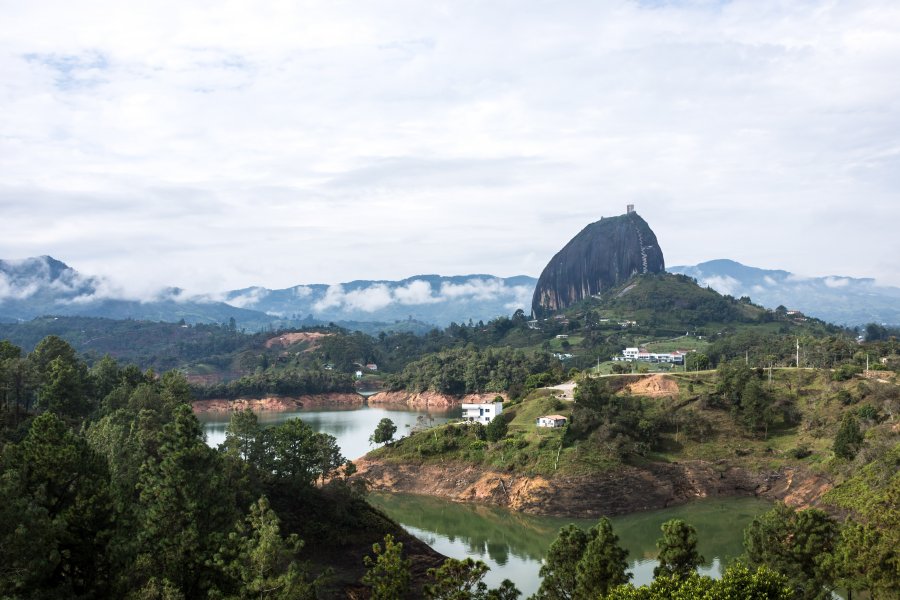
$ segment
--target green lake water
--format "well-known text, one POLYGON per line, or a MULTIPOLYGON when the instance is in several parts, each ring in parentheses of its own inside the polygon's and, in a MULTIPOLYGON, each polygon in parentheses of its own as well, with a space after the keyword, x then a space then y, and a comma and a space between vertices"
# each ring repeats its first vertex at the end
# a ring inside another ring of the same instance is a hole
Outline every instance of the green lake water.
MULTIPOLYGON (((493 588, 504 579, 511 579, 526 597, 538 589, 540 582, 538 574, 543 556, 562 526, 573 523, 587 529, 596 521, 564 518, 531 516, 494 507, 454 503, 436 498, 403 494, 370 494, 370 502, 400 523, 408 531, 444 555, 459 559, 470 557, 484 561, 492 569, 486 579, 493 588)), ((660 525, 669 519, 680 518, 695 526, 698 532, 699 551, 707 560, 699 572, 718 577, 722 568, 742 552, 742 532, 754 517, 770 508, 772 503, 755 498, 718 498, 698 500, 683 506, 611 518, 614 530, 620 539, 620 544, 629 551, 629 566, 636 584, 650 583, 656 562, 656 541, 660 536, 660 525)))
MULTIPOLYGON (((374 407, 366 406, 354 406, 344 407, 338 406, 292 411, 258 411, 257 415, 260 423, 264 426, 273 426, 288 420, 300 418, 316 431, 327 433, 335 437, 345 457, 352 460, 362 456, 374 448, 368 441, 380 420, 385 417, 391 419, 397 427, 396 437, 406 436, 421 420, 429 424, 440 424, 461 416, 461 409, 445 410, 411 410, 407 407, 397 408, 379 406, 374 407)), ((215 447, 224 441, 226 428, 231 413, 223 412, 199 413, 198 418, 204 427, 208 445, 215 447)))
MULTIPOLYGON (((486 506, 460 504, 432 497, 398 494, 370 494, 370 501, 416 536, 444 555, 460 559, 470 557, 484 561, 491 569, 486 579, 493 588, 506 578, 512 580, 526 597, 538 589, 541 560, 561 527, 571 522, 588 529, 595 521, 548 517, 537 517, 486 506)), ((767 510, 772 504, 755 498, 701 499, 683 506, 613 518, 613 525, 623 547, 629 551, 629 563, 635 584, 645 584, 651 581, 661 523, 672 518, 682 518, 698 529, 699 550, 707 560, 700 572, 716 576, 731 559, 742 552, 742 531, 755 516, 767 510)), ((382 417, 391 418, 398 427, 397 437, 405 435, 422 420, 438 424, 460 416, 460 411, 420 411, 398 408, 356 406, 277 412, 257 412, 261 424, 271 426, 290 419, 301 418, 317 431, 328 433, 336 437, 344 455, 353 460, 373 448, 367 440, 382 417)), ((209 445, 216 446, 223 441, 229 413, 205 413, 198 416, 204 427, 209 445)))

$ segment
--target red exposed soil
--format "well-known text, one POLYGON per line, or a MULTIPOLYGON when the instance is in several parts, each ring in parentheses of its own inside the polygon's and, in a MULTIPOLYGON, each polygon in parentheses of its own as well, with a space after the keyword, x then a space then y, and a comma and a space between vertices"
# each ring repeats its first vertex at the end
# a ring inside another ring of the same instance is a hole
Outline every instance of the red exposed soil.
POLYGON ((548 477, 499 472, 467 464, 408 464, 384 463, 363 458, 356 462, 359 477, 368 479, 371 489, 439 496, 455 501, 489 504, 532 514, 587 518, 663 508, 707 497, 755 496, 784 501, 795 507, 813 506, 831 486, 817 476, 794 470, 758 474, 726 463, 695 462, 679 464, 656 464, 641 468, 624 466, 612 472, 580 477, 548 477))
POLYGON ((679 391, 678 385, 676 381, 670 377, 663 375, 650 375, 626 386, 625 391, 632 395, 656 398, 662 397, 677 396, 679 391))
POLYGON ((259 411, 283 411, 339 404, 343 406, 360 406, 364 404, 364 398, 358 394, 352 393, 333 393, 293 397, 240 398, 234 400, 222 399, 200 400, 192 402, 194 413, 213 412, 225 412, 248 409, 259 411))
POLYGON ((478 403, 491 402, 499 395, 506 401, 506 395, 496 393, 472 394, 460 397, 448 395, 430 391, 416 393, 401 391, 395 392, 380 392, 368 398, 369 404, 376 404, 405 405, 411 408, 445 408, 457 406, 463 403, 478 403))

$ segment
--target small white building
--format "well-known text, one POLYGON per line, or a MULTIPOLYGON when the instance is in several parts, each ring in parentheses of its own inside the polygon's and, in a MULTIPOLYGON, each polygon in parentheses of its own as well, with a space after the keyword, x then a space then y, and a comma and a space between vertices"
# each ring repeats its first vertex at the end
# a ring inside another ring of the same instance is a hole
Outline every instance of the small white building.
POLYGON ((502 402, 484 401, 486 402, 462 403, 462 419, 467 422, 478 422, 485 425, 489 423, 498 415, 502 413, 502 402))
POLYGON ((548 415, 539 417, 536 422, 537 426, 540 427, 556 428, 565 426, 567 421, 566 417, 559 415, 548 415))

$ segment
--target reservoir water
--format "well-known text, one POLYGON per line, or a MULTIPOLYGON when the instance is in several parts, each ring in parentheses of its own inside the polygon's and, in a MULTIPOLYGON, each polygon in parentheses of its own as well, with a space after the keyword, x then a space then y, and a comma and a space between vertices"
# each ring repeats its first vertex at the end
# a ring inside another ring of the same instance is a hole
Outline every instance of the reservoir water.
MULTIPOLYGON (((530 516, 494 507, 460 504, 433 497, 398 494, 370 494, 370 501, 416 536, 444 555, 459 559, 470 557, 484 561, 491 569, 485 580, 494 588, 505 578, 511 579, 527 598, 540 584, 538 574, 543 556, 562 526, 572 522, 586 529, 595 524, 593 520, 530 516)), ((754 517, 772 507, 769 502, 754 498, 720 498, 699 500, 682 506, 612 518, 613 526, 622 546, 629 551, 629 564, 633 583, 641 585, 651 582, 661 524, 671 518, 680 518, 697 527, 700 553, 707 559, 701 573, 717 576, 725 565, 742 552, 742 532, 754 517)), ((388 417, 397 425, 397 437, 405 435, 419 423, 439 424, 460 416, 460 411, 411 410, 407 407, 392 408, 384 407, 354 406, 319 408, 295 411, 257 413, 262 424, 271 426, 290 419, 301 418, 316 430, 335 436, 345 456, 352 459, 362 456, 372 448, 368 440, 381 418, 388 417)), ((203 413, 198 416, 206 432, 208 445, 215 446, 223 441, 229 413, 203 413)))
MULTIPOLYGON (((494 507, 454 503, 441 499, 421 496, 394 494, 370 494, 369 501, 402 525, 408 531, 444 555, 459 559, 470 557, 484 561, 491 569, 485 580, 494 588, 505 578, 511 579, 526 597, 535 592, 540 584, 538 574, 542 559, 561 527, 573 522, 586 530, 597 521, 566 518, 531 516, 494 507)), ((680 518, 696 527, 699 540, 699 550, 706 560, 699 572, 717 577, 728 563, 742 552, 742 532, 754 517, 772 507, 770 502, 754 498, 719 498, 698 500, 687 505, 611 518, 614 530, 619 537, 621 546, 629 551, 628 560, 633 583, 641 585, 651 582, 656 561, 656 541, 660 536, 660 526, 669 519, 680 518)))
MULTIPOLYGON (((368 441, 380 420, 385 417, 391 419, 397 427, 396 438, 408 435, 409 431, 421 423, 431 425, 440 424, 461 416, 461 409, 441 410, 434 409, 424 410, 412 410, 405 406, 401 407, 356 405, 347 407, 333 406, 292 411, 257 411, 259 422, 264 426, 272 426, 288 420, 300 418, 316 431, 327 433, 335 437, 345 457, 352 460, 362 456, 374 448, 368 441)), ((208 445, 215 447, 224 441, 226 429, 231 413, 223 412, 210 412, 197 415, 206 433, 208 445)))

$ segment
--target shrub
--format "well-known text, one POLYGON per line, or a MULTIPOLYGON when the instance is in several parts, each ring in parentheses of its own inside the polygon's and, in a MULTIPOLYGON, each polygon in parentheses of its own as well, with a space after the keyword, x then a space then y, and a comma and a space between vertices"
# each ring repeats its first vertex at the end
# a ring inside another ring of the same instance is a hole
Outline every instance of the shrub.
POLYGON ((805 445, 801 445, 789 451, 790 456, 796 459, 802 459, 807 457, 811 455, 812 451, 805 445))

